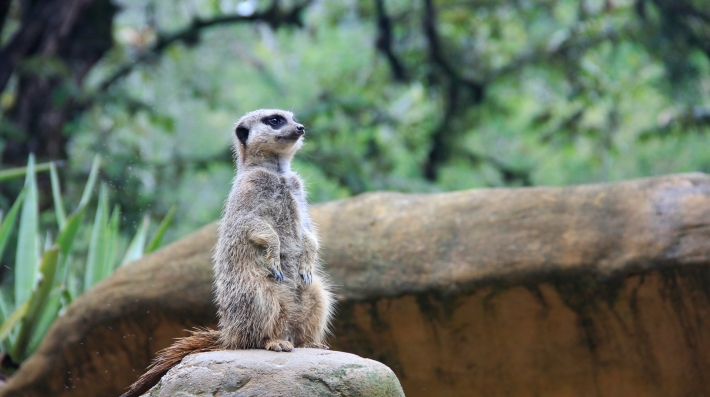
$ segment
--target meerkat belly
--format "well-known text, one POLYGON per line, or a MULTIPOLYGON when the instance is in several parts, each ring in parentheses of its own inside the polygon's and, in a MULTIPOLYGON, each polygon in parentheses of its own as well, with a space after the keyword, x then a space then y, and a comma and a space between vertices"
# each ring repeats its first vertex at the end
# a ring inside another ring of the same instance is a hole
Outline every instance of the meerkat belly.
POLYGON ((280 254, 281 266, 285 277, 293 279, 298 277, 298 270, 300 257, 303 249, 303 245, 301 227, 301 217, 299 212, 300 208, 288 190, 284 187, 279 193, 277 202, 279 202, 278 209, 275 213, 273 225, 279 237, 280 243, 280 254))

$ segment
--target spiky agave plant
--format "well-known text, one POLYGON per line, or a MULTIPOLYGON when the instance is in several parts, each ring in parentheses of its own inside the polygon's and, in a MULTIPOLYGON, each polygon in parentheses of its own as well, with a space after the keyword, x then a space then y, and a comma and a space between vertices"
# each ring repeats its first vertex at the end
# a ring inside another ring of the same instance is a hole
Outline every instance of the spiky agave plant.
POLYGON ((0 259, 4 254, 11 236, 16 232, 17 242, 15 249, 14 284, 0 291, 0 351, 5 358, 0 366, 0 372, 7 374, 34 352, 54 320, 75 298, 111 273, 116 267, 136 259, 158 248, 175 212, 175 206, 168 212, 150 241, 146 242, 151 217, 146 215, 122 257, 118 255, 123 237, 119 233, 120 208, 114 206, 109 216, 108 190, 105 184, 101 185, 93 223, 84 223, 83 218, 92 197, 100 165, 99 157, 95 158, 79 204, 70 215, 66 214, 56 167, 54 163, 35 165, 34 157, 30 156, 27 168, 0 172, 0 182, 25 174, 25 185, 13 204, 4 217, 0 214, 0 259), (40 218, 36 172, 49 170, 58 233, 55 238, 47 231, 42 242, 39 222, 40 218), (75 251, 76 241, 89 234, 88 248, 84 255, 75 251), (90 233, 80 233, 84 228, 90 228, 90 233), (15 227, 19 217, 19 224, 15 232, 15 227))

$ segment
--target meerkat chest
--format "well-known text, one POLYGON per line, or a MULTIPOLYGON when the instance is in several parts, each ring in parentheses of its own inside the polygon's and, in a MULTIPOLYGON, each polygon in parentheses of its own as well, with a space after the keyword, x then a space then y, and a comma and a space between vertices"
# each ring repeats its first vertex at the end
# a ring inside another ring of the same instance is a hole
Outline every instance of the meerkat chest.
POLYGON ((302 204, 305 198, 299 182, 287 177, 280 177, 276 186, 272 194, 272 211, 274 218, 274 222, 277 229, 283 237, 300 238, 302 223, 304 216, 303 212, 304 208, 302 204))

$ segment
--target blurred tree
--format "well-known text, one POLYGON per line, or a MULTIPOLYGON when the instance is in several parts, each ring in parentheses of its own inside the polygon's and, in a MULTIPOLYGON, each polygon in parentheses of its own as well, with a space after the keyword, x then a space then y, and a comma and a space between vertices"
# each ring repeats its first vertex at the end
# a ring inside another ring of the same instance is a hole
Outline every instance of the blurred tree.
POLYGON ((69 170, 85 169, 95 152, 109 160, 102 177, 121 192, 115 199, 135 222, 146 209, 162 213, 178 200, 178 236, 217 217, 232 171, 229 128, 239 115, 256 107, 283 107, 295 110, 308 127, 308 143, 295 164, 311 183, 312 199, 321 201, 378 189, 435 191, 487 186, 519 186, 592 182, 692 170, 710 172, 710 154, 704 148, 710 128, 710 22, 706 0, 414 0, 321 1, 194 0, 175 2, 120 0, 120 9, 103 0, 63 2, 21 1, 1 2, 2 55, 0 67, 9 76, 1 87, 3 162, 22 162, 28 150, 45 157, 66 157, 69 170), (34 8, 61 18, 37 25, 42 31, 34 36, 23 15, 34 8), (58 43, 46 57, 43 37, 55 37, 58 43), (93 31, 82 26, 101 20, 93 31))
MULTIPOLYGON (((106 99, 98 96, 130 72, 136 65, 159 55, 171 44, 181 42, 192 45, 198 44, 201 29, 232 23, 262 21, 274 28, 286 25, 301 26, 300 14, 309 2, 301 3, 283 11, 275 0, 266 10, 248 15, 221 15, 208 19, 194 18, 187 26, 172 33, 145 31, 135 41, 145 40, 150 35, 153 43, 144 47, 137 55, 97 85, 98 91, 91 93, 82 91, 86 75, 113 46, 113 20, 119 7, 109 0, 72 0, 62 1, 40 0, 5 0, 0 3, 0 35, 3 28, 14 23, 18 25, 0 50, 0 92, 9 91, 8 100, 3 104, 0 131, 4 139, 2 158, 3 164, 20 165, 25 163, 29 154, 34 153, 38 158, 65 159, 68 138, 63 128, 93 101, 106 99)), ((134 41, 135 45, 147 44, 134 41)))

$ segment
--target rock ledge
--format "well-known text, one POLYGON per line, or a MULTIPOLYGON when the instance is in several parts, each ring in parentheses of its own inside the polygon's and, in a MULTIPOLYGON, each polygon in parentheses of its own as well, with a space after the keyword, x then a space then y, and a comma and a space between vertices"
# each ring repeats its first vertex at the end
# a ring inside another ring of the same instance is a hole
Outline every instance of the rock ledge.
POLYGON ((232 397, 243 396, 343 396, 394 397, 405 396, 400 384, 393 371, 383 364, 348 353, 314 349, 296 349, 289 353, 279 353, 263 350, 236 350, 201 353, 188 356, 180 364, 169 371, 145 396, 156 397, 179 396, 183 397, 214 396, 232 397))

